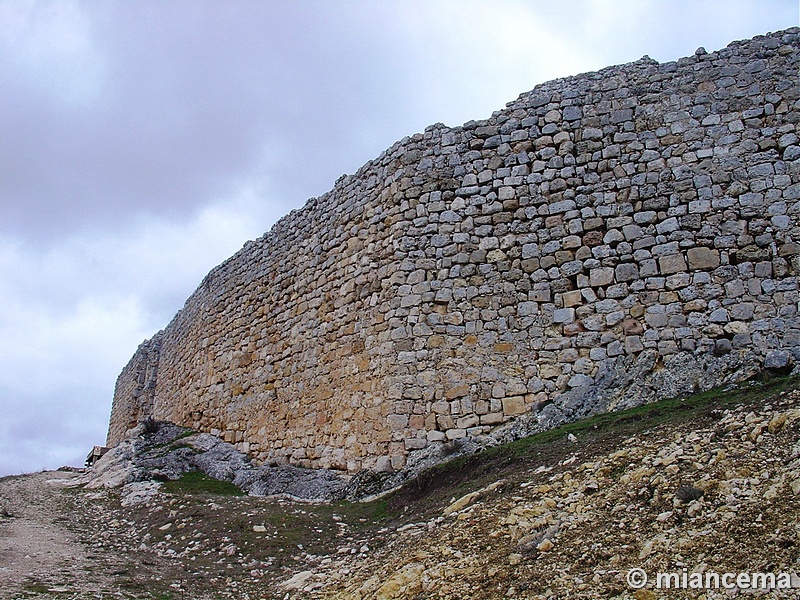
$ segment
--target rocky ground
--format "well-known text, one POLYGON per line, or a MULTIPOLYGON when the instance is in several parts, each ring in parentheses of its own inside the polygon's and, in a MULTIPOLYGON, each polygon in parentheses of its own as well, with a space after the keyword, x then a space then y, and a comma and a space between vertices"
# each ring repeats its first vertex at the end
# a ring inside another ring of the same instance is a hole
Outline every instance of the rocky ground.
POLYGON ((67 472, 43 472, 30 475, 3 478, 0 482, 0 590, 3 598, 46 593, 59 594, 72 590, 90 597, 92 593, 112 588, 112 579, 106 571, 97 570, 91 548, 81 542, 79 536, 67 528, 66 524, 74 518, 71 504, 65 501, 64 493, 65 487, 73 484, 78 475, 67 472))
POLYGON ((233 495, 237 488, 197 475, 161 485, 138 482, 123 489, 87 489, 73 473, 45 473, 0 479, 0 598, 246 598, 621 598, 657 598, 800 597, 800 580, 793 578, 795 589, 750 591, 654 589, 655 573, 800 572, 800 393, 795 382, 785 383, 652 406, 592 420, 456 461, 422 475, 396 493, 368 503, 302 503, 283 499, 233 495), (647 587, 637 591, 626 582, 627 572, 636 566, 651 576, 647 587))

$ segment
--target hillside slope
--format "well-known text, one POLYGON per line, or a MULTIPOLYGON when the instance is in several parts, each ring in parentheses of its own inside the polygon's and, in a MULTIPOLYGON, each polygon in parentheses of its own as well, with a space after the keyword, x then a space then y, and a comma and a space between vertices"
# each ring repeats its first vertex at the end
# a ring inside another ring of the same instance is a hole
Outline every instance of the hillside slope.
MULTIPOLYGON (((160 485, 136 483, 137 488, 93 490, 54 484, 55 478, 77 479, 71 474, 39 474, 0 479, 0 598, 246 598, 637 598, 728 598, 727 590, 635 590, 626 583, 626 573, 637 566, 654 579, 656 572, 800 572, 800 392, 797 380, 782 380, 650 405, 582 422, 440 465, 394 493, 368 503, 315 504, 237 495, 235 486, 192 475, 160 485), (37 528, 46 532, 39 547, 31 549, 18 537, 37 528)), ((798 597, 795 589, 770 591, 765 597, 798 597)))

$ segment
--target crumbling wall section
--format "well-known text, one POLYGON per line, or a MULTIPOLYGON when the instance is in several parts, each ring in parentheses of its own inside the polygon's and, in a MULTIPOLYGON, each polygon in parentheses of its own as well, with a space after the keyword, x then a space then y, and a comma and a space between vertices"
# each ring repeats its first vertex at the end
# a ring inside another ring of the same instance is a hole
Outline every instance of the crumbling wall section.
POLYGON ((163 332, 159 332, 152 338, 143 342, 138 348, 133 357, 120 374, 117 379, 107 440, 115 443, 124 438, 127 431, 135 426, 143 419, 151 415, 153 410, 161 344, 163 332))

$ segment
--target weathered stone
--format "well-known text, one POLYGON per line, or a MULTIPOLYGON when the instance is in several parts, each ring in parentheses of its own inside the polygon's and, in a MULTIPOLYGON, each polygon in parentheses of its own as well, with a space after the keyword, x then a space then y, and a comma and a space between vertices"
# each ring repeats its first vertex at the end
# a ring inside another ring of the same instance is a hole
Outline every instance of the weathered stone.
POLYGON ((616 280, 621 282, 634 280, 639 278, 639 270, 635 263, 622 263, 615 268, 615 276, 616 280))
POLYGON ((625 338, 625 348, 626 352, 630 353, 634 353, 642 351, 644 347, 639 336, 632 335, 625 338))
POLYGON ((659 265, 659 269, 662 274, 669 274, 681 272, 687 269, 686 263, 682 254, 673 254, 671 255, 662 256, 658 259, 659 265))
POLYGON ((546 538, 536 546, 538 551, 544 553, 548 552, 553 549, 555 545, 551 540, 546 538))
POLYGON ((575 317, 575 308, 563 308, 561 309, 556 309, 553 314, 553 319, 555 323, 570 323, 574 321, 575 317))
POLYGON ((709 316, 709 321, 713 323, 727 323, 729 319, 728 311, 722 307, 711 312, 709 316))
POLYGON ((704 270, 717 268, 720 264, 719 250, 703 247, 697 247, 695 248, 690 248, 687 252, 688 266, 690 270, 704 270))
POLYGON ((794 161, 800 159, 800 146, 794 145, 796 146, 790 146, 785 149, 783 155, 783 159, 787 161, 794 161))
POLYGON ((590 272, 590 285, 594 287, 598 287, 610 285, 614 280, 614 269, 607 267, 603 267, 599 268, 593 269, 590 272))
POLYGON ((787 352, 779 350, 773 350, 767 354, 764 363, 764 367, 768 369, 782 369, 786 367, 790 364, 790 356, 787 352))
POLYGON ((583 303, 583 296, 579 290, 573 290, 568 292, 564 292, 562 299, 565 307, 578 306, 583 303))
POLYGON ((507 415, 519 415, 525 413, 525 401, 523 396, 513 396, 511 397, 507 397, 502 400, 503 413, 507 415))

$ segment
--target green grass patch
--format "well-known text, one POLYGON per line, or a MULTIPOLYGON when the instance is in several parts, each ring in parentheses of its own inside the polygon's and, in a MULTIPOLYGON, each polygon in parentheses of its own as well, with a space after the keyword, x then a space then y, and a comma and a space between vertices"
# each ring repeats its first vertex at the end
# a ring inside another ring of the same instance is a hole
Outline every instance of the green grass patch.
POLYGON ((241 496, 245 494, 240 488, 232 483, 215 479, 201 472, 189 472, 182 475, 180 479, 167 481, 162 485, 162 490, 167 493, 179 495, 205 495, 228 496, 241 496))
MULTIPOLYGON (((477 456, 485 459, 502 458, 516 459, 528 455, 531 450, 563 439, 571 433, 577 437, 589 435, 594 436, 613 431, 628 435, 666 423, 683 420, 689 416, 695 417, 699 415, 708 416, 710 411, 724 409, 738 404, 759 402, 769 397, 790 389, 800 388, 800 377, 785 377, 756 382, 747 382, 739 386, 730 388, 717 388, 685 397, 673 398, 642 405, 623 410, 604 413, 570 423, 518 440, 482 451, 477 456)), ((468 456, 459 458, 438 467, 444 469, 455 467, 473 457, 468 456)))
POLYGON ((367 528, 384 523, 391 516, 389 502, 385 497, 367 502, 360 502, 340 501, 334 505, 335 512, 343 516, 345 520, 348 524, 356 529, 367 528))
POLYGON ((29 593, 38 594, 47 594, 49 591, 49 586, 38 582, 29 582, 24 585, 24 590, 29 593))
POLYGON ((599 414, 473 454, 455 458, 428 469, 387 497, 388 504, 383 509, 385 517, 390 519, 404 514, 409 510, 419 517, 431 516, 441 509, 441 503, 452 497, 457 497, 525 468, 546 464, 554 464, 576 451, 591 448, 599 450, 628 437, 668 424, 711 422, 720 418, 722 410, 740 405, 760 405, 770 398, 800 387, 800 377, 761 377, 756 380, 697 393, 689 396, 668 399, 617 411, 599 414), (569 443, 566 438, 571 432, 580 442, 575 445, 569 443))

